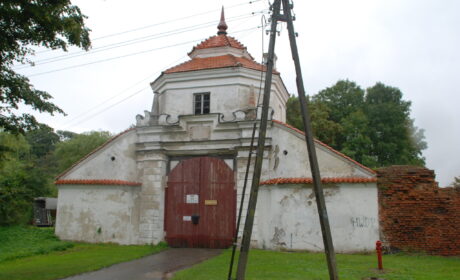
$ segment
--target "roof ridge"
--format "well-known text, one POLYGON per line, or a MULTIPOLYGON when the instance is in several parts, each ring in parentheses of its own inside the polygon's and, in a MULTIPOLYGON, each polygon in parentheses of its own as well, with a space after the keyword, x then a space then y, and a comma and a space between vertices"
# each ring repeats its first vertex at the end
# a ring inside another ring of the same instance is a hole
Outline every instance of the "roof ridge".
POLYGON ((135 186, 139 186, 143 184, 139 182, 114 179, 62 179, 55 181, 56 186, 57 185, 122 185, 135 186))
POLYGON ((111 138, 104 143, 93 150, 79 160, 73 164, 68 168, 58 175, 57 175, 55 179, 58 180, 63 176, 64 176, 80 163, 88 158, 93 154, 100 150, 119 137, 131 131, 136 129, 134 126, 133 128, 129 128, 124 131, 123 131, 116 135, 111 138))
MULTIPOLYGON (((364 169, 369 172, 376 175, 376 171, 372 170, 371 168, 367 167, 348 156, 338 151, 326 144, 315 138, 314 137, 314 141, 318 144, 326 148, 332 152, 344 158, 349 161, 350 161, 364 169)), ((282 125, 295 131, 300 134, 304 135, 306 134, 302 131, 286 123, 282 122, 278 120, 271 120, 274 122, 278 124, 282 125)))
MULTIPOLYGON (((310 177, 288 177, 286 178, 274 178, 260 182, 259 185, 264 185, 285 184, 312 184, 314 180, 310 177)), ((368 183, 377 182, 377 178, 373 177, 374 178, 358 177, 324 177, 320 179, 323 184, 332 183, 368 183)))
POLYGON ((202 41, 200 43, 193 47, 192 51, 189 54, 193 52, 196 49, 203 49, 210 48, 225 47, 227 46, 239 49, 243 49, 246 50, 247 48, 239 41, 235 38, 231 36, 228 36, 224 34, 219 34, 221 35, 213 35, 202 41))
POLYGON ((237 43, 241 45, 244 49, 247 49, 247 47, 239 40, 232 36, 226 36, 227 38, 231 38, 233 40, 237 43))
MULTIPOLYGON (((232 38, 229 36, 225 36, 225 40, 226 40, 228 46, 231 46, 231 41, 230 43, 229 37, 232 38)), ((236 41, 233 37, 232 39, 234 39, 236 41)))

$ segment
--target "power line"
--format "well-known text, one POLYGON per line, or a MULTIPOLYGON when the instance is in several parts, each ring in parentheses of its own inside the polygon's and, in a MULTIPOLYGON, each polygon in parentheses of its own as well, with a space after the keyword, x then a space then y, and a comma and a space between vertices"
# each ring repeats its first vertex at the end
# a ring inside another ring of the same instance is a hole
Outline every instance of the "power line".
MULTIPOLYGON (((204 23, 184 28, 180 28, 164 32, 153 34, 146 36, 141 37, 106 45, 95 48, 87 52, 85 51, 80 51, 76 53, 65 54, 58 56, 35 61, 33 65, 18 65, 15 69, 17 70, 35 67, 50 63, 69 59, 85 55, 89 55, 103 51, 112 49, 131 45, 148 41, 160 38, 166 37, 183 33, 200 29, 213 25, 216 22, 214 21, 204 23)), ((259 11, 257 12, 253 12, 250 14, 245 14, 233 17, 233 21, 237 21, 250 18, 259 13, 263 13, 263 11, 259 11)))
MULTIPOLYGON (((220 11, 220 9, 213 9, 215 10, 210 10, 206 12, 203 12, 192 15, 186 17, 182 17, 166 21, 153 24, 136 28, 120 32, 110 34, 99 37, 92 39, 92 41, 94 41, 107 38, 125 34, 149 28, 166 24, 174 22, 192 18, 195 17, 200 16, 218 11, 220 11)), ((262 1, 263 0, 252 0, 254 1, 249 1, 241 2, 241 3, 226 7, 227 10, 232 9, 236 7, 247 5, 249 4, 250 5, 254 3, 262 1)), ((36 52, 37 54, 54 51, 52 50, 54 49, 48 49, 42 51, 36 52)))
MULTIPOLYGON (((220 11, 220 9, 213 9, 215 10, 211 10, 204 12, 199 13, 185 17, 178 18, 171 20, 158 23, 141 27, 129 30, 111 34, 99 37, 94 39, 95 40, 103 39, 124 34, 141 30, 157 26, 162 25, 173 22, 188 19, 199 16, 207 14, 217 12, 215 11, 220 11)), ((227 7, 225 8, 228 10, 239 6, 243 6, 249 4, 254 4, 252 3, 263 1, 261 0, 256 0, 252 1, 247 1, 227 7)))
POLYGON ((137 52, 119 56, 109 58, 95 61, 81 64, 74 65, 62 68, 52 70, 38 73, 29 75, 26 75, 29 77, 38 76, 51 73, 67 70, 81 67, 99 63, 106 62, 117 59, 124 58, 141 54, 149 53, 150 52, 167 48, 178 46, 195 42, 200 41, 198 40, 193 40, 176 44, 161 47, 142 51, 137 52))
MULTIPOLYGON (((115 95, 101 102, 87 110, 61 125, 63 125, 66 127, 70 125, 75 121, 79 119, 95 109, 96 109, 110 101, 119 96, 123 94, 127 91, 150 78, 159 71, 155 71, 155 72, 140 80, 121 91, 115 95)), ((171 63, 169 63, 167 67, 168 67, 173 64, 175 64, 181 60, 185 58, 185 56, 182 56, 182 57, 175 61, 171 63)))
POLYGON ((115 98, 121 95, 127 91, 128 90, 142 82, 151 77, 153 74, 136 83, 121 91, 115 95, 94 106, 89 109, 78 115, 72 119, 60 125, 64 125, 64 127, 66 127, 70 125, 74 122, 87 114, 92 111, 96 109, 110 101, 115 98))
MULTIPOLYGON (((103 59, 86 63, 74 65, 66 67, 38 73, 27 75, 29 77, 33 77, 61 71, 77 68, 94 64, 106 62, 114 60, 128 57, 151 52, 167 48, 174 47, 191 43, 198 42, 199 42, 206 39, 200 39, 198 40, 193 40, 166 46, 156 48, 137 52, 119 56, 103 59)), ((260 28, 260 26, 256 26, 258 27, 254 27, 238 31, 233 32, 234 34, 260 28)))
MULTIPOLYGON (((71 126, 74 126, 84 122, 106 111, 110 109, 135 96, 148 88, 143 88, 139 90, 130 95, 123 99, 112 105, 108 106, 102 110, 91 115, 76 123, 71 126)), ((69 125, 62 127, 65 128, 69 126, 69 125)))
MULTIPOLYGON (((114 96, 102 102, 88 110, 79 115, 71 120, 66 124, 62 127, 65 128, 71 126, 75 126, 82 123, 87 121, 93 117, 94 117, 103 113, 120 104, 125 101, 138 94, 144 90, 145 88, 139 90, 125 98, 113 104, 108 106, 101 110, 96 112, 93 114, 75 123, 72 123, 76 120, 87 114, 87 113, 108 102, 114 98, 121 95, 123 93, 127 90, 144 81, 152 76, 153 75, 149 75, 149 76, 137 82, 131 86, 114 96)), ((256 30, 262 26, 259 26, 255 28, 249 28, 247 29, 234 32, 232 33, 239 33, 247 31, 251 30, 253 30, 246 35, 251 34, 256 30)), ((165 67, 166 68, 170 67, 171 65, 175 65, 176 63, 184 58, 184 56, 179 59, 165 67)), ((244 37, 246 36, 241 36, 244 37)))

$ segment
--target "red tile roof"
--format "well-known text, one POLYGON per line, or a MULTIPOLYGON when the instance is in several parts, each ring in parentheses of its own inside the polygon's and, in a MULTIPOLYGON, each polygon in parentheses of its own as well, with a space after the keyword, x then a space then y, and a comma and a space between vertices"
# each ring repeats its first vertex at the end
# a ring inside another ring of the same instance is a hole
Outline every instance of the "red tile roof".
MULTIPOLYGON (((377 173, 373 170, 367 167, 347 156, 324 143, 316 139, 314 139, 315 143, 316 143, 326 148, 332 152, 349 161, 359 166, 369 172, 373 174, 377 173)), ((273 120, 273 122, 281 125, 291 129, 305 136, 304 132, 290 125, 277 120, 273 120)))
POLYGON ((244 50, 246 49, 246 47, 233 37, 225 35, 226 34, 220 34, 222 35, 217 35, 210 37, 199 44, 193 48, 192 52, 196 49, 216 48, 217 47, 231 47, 244 50))
POLYGON ((139 186, 143 184, 139 182, 134 182, 121 180, 101 179, 90 179, 84 180, 74 179, 64 180, 66 179, 62 180, 58 180, 54 183, 57 185, 116 185, 135 186, 139 186))
POLYGON ((135 128, 131 128, 124 131, 113 137, 89 153, 71 166, 56 177, 57 180, 64 176, 65 175, 69 172, 76 166, 89 157, 93 154, 100 150, 112 142, 119 137, 133 130, 135 130, 135 128))
MULTIPOLYGON (((247 58, 243 57, 238 57, 228 54, 230 55, 225 55, 213 57, 200 58, 196 57, 188 61, 168 69, 163 72, 167 74, 172 73, 192 71, 208 69, 224 68, 229 67, 242 67, 250 69, 262 71, 267 71, 265 66, 247 58)), ((273 71, 275 73, 279 72, 273 71)))
MULTIPOLYGON (((326 177, 321 179, 321 183, 325 184, 344 183, 372 183, 377 182, 377 178, 352 177, 326 177)), ((288 184, 313 184, 313 178, 275 178, 261 182, 260 181, 260 185, 267 185, 288 184)))

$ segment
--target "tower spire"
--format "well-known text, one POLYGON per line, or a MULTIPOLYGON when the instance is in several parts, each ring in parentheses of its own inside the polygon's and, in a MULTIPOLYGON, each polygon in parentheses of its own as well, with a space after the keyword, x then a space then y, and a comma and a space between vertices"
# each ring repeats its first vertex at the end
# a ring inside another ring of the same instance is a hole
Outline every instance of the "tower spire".
POLYGON ((224 9, 223 5, 222 8, 220 21, 217 27, 218 29, 217 35, 226 35, 227 33, 226 31, 228 27, 225 21, 224 9))

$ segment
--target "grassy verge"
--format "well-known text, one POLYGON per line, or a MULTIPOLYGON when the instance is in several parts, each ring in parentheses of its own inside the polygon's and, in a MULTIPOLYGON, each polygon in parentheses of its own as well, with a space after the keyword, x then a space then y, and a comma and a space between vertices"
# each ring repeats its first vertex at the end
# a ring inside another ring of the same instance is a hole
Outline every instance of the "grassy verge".
MULTIPOLYGON (((378 277, 388 280, 453 280, 460 279, 460 258, 450 258, 420 255, 384 255, 384 265, 385 271, 381 273, 375 270, 377 258, 373 255, 347 255, 339 254, 337 260, 340 280, 354 280, 372 277, 378 277)), ((309 279, 329 279, 324 254, 310 253, 276 252, 257 250, 251 250, 246 278, 247 280, 260 279, 281 279, 286 280, 309 279)), ((198 279, 202 280, 221 279, 226 279, 231 251, 227 250, 221 255, 189 269, 178 272, 173 279, 178 280, 187 280, 198 279)))
POLYGON ((60 241, 54 234, 54 228, 45 228, 27 227, 15 226, 13 227, 0 227, 0 262, 29 256, 49 253, 53 251, 62 251, 74 246, 74 244, 70 242, 60 241))
POLYGON ((53 235, 53 228, 15 227, 0 227, 0 279, 19 280, 48 280, 64 278, 73 275, 96 270, 118 263, 135 259, 158 252, 166 248, 166 245, 152 246, 148 245, 142 246, 123 246, 112 244, 88 244, 61 241, 53 235))
POLYGON ((165 246, 152 246, 148 245, 142 246, 123 246, 112 244, 75 244, 75 246, 65 251, 60 251, 54 252, 44 255, 40 255, 7 261, 0 262, 0 279, 19 280, 45 280, 58 279, 73 275, 96 270, 118 263, 138 258, 158 252, 167 247, 165 246))

